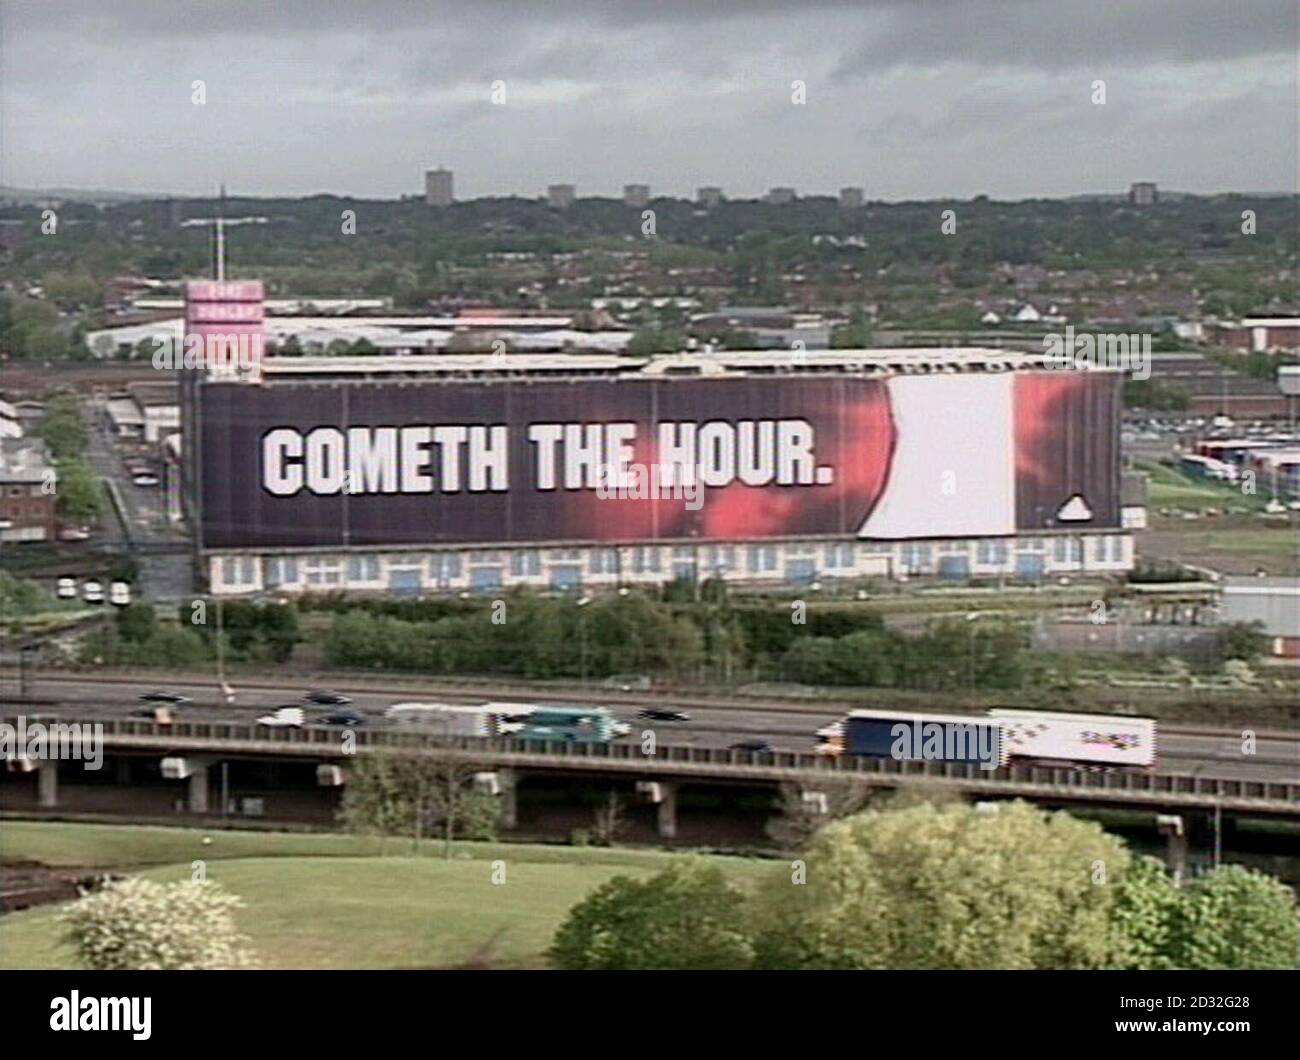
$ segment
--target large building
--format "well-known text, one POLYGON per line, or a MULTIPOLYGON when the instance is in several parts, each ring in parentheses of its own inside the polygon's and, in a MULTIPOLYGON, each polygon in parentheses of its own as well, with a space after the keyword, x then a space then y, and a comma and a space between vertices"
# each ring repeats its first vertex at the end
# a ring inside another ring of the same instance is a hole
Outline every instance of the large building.
POLYGON ((559 209, 566 209, 572 206, 575 200, 576 194, 575 186, 571 184, 554 184, 547 187, 547 199, 550 206, 559 209))
POLYGON ((1147 206, 1155 205, 1158 201, 1158 189, 1155 182, 1135 182, 1130 185, 1129 196, 1130 205, 1147 206))
POLYGON ((1121 522, 1119 373, 1048 371, 1040 356, 970 348, 789 354, 757 351, 641 358, 595 355, 264 358, 239 369, 189 373, 183 425, 186 503, 200 573, 215 593, 334 591, 414 593, 528 587, 562 590, 712 577, 757 584, 936 575, 953 579, 1123 572, 1132 566, 1132 541, 1121 522))
POLYGON ((1225 321, 1211 325, 1212 336, 1218 343, 1243 352, 1292 353, 1300 352, 1300 317, 1247 317, 1237 321, 1225 321))
POLYGON ((427 205, 437 207, 444 207, 451 206, 454 201, 454 177, 452 171, 441 167, 436 169, 425 171, 425 196, 427 205))
POLYGON ((54 540, 56 531, 56 497, 57 475, 44 442, 38 438, 0 438, 0 543, 43 541, 54 540))
POLYGON ((1270 654, 1291 658, 1300 658, 1300 579, 1281 577, 1238 578, 1226 578, 1222 586, 1222 620, 1226 623, 1258 623, 1263 633, 1270 638, 1270 654))

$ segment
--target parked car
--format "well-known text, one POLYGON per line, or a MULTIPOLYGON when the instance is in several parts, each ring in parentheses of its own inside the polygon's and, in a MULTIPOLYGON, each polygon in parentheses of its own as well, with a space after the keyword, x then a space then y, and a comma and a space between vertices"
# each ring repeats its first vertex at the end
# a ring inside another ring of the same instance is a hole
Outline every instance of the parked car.
POLYGON ((58 579, 57 583, 56 592, 57 597, 61 599, 75 599, 77 596, 77 586, 76 579, 71 577, 63 577, 58 579))
POLYGON ((745 751, 753 753, 770 753, 774 751, 773 747, 768 741, 757 739, 739 741, 731 744, 729 749, 735 751, 745 751))
POLYGON ((110 584, 109 598, 109 602, 116 606, 123 607, 131 604, 131 594, 129 584, 123 581, 115 581, 110 584))
POLYGON ((334 706, 344 706, 349 704, 353 701, 348 697, 335 692, 324 690, 314 690, 306 693, 303 698, 308 701, 319 705, 334 706))
POLYGON ((138 487, 156 487, 161 483, 157 476, 150 474, 142 474, 133 476, 132 482, 138 487))
POLYGON ((638 717, 650 720, 673 722, 685 722, 690 720, 690 715, 683 711, 663 708, 646 708, 638 712, 638 717))
POLYGON ((141 694, 138 698, 141 702, 150 703, 162 703, 176 705, 190 702, 189 697, 161 690, 155 690, 141 694))
POLYGON ((92 604, 102 604, 104 601, 104 595, 101 583, 94 581, 87 581, 83 586, 82 593, 83 600, 87 603, 92 604))
POLYGON ((70 542, 84 541, 89 539, 91 535, 87 528, 79 527, 65 527, 59 531, 58 535, 59 541, 70 542))

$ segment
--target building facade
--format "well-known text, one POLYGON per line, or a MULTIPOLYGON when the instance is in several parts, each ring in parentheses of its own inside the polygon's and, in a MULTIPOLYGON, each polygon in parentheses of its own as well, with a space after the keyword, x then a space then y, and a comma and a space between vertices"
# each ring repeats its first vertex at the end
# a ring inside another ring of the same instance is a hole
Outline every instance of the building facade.
POLYGON ((0 543, 34 542, 55 540, 57 526, 56 504, 57 476, 43 441, 35 438, 0 438, 0 543))
POLYGON ((452 205, 454 201, 454 176, 451 170, 440 168, 426 171, 425 178, 425 198, 427 206, 438 207, 446 207, 452 205))

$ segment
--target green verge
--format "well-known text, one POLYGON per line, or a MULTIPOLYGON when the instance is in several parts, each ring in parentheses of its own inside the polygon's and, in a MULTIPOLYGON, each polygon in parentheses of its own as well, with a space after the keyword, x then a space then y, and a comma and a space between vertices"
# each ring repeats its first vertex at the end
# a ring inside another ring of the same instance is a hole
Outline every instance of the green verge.
MULTIPOLYGON (((237 918, 265 968, 380 969, 455 967, 479 959, 494 967, 544 968, 546 948, 566 912, 591 890, 617 874, 641 875, 659 870, 676 856, 666 852, 508 844, 456 843, 452 860, 440 858, 441 844, 426 841, 414 857, 410 841, 388 840, 388 856, 380 856, 378 841, 361 837, 18 822, 0 824, 0 858, 131 871, 158 881, 190 879, 194 860, 204 860, 206 877, 246 900, 237 918)), ((0 917, 0 969, 75 968, 74 956, 60 941, 56 906, 47 906, 0 917)), ((708 856, 742 886, 752 883, 772 863, 754 859, 708 856)))

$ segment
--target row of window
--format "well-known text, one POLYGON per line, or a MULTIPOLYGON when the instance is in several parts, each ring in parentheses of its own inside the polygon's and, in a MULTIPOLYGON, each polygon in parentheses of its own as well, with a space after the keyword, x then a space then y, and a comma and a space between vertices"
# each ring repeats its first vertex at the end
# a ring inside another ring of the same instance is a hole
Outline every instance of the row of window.
MULTIPOLYGON (((856 544, 842 541, 818 547, 763 545, 672 546, 670 571, 673 576, 743 571, 758 575, 775 573, 784 557, 787 575, 812 578, 820 570, 835 572, 854 568, 856 544)), ((513 578, 540 578, 543 572, 542 551, 527 550, 471 551, 468 555, 446 552, 424 557, 390 557, 387 581, 419 586, 426 576, 434 584, 451 583, 468 575, 471 585, 499 581, 506 566, 513 578)), ((265 558, 264 574, 267 587, 302 583, 310 588, 385 582, 380 555, 359 553, 343 557, 281 556, 265 558)), ((549 551, 547 574, 553 584, 558 569, 566 580, 580 581, 584 573, 593 576, 664 574, 664 547, 634 547, 625 549, 595 548, 584 555, 581 549, 549 551)), ((901 545, 899 556, 902 571, 913 573, 938 572, 960 574, 969 569, 970 547, 964 542, 942 544, 912 542, 901 545)), ((1014 554, 1017 569, 1043 569, 1046 551, 1043 538, 1013 542, 995 538, 976 542, 975 561, 982 566, 1006 566, 1014 554)), ((250 585, 256 583, 257 558, 235 556, 222 559, 221 580, 229 586, 250 585)), ((1097 536, 1090 541, 1089 558, 1096 563, 1120 563, 1125 557, 1123 536, 1097 536)), ((1050 538, 1052 561, 1062 564, 1080 563, 1085 541, 1078 537, 1050 538)), ((879 548, 867 554, 879 558, 879 548)))

